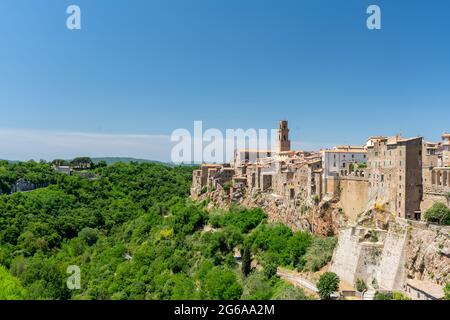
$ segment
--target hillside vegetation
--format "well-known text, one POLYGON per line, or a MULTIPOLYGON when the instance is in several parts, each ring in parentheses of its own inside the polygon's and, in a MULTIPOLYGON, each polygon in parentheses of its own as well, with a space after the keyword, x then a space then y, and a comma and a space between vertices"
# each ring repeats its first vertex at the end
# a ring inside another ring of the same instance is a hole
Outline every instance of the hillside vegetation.
POLYGON ((233 208, 228 211, 209 213, 205 210, 206 203, 194 203, 188 197, 193 167, 173 167, 149 163, 117 163, 92 169, 90 179, 54 173, 48 163, 28 163, 14 164, 0 162, 0 182, 6 188, 18 178, 49 182, 50 186, 29 192, 0 195, 0 289, 0 298, 13 299, 308 299, 304 292, 276 278, 276 266, 282 265, 291 267, 317 269, 327 263, 334 244, 334 239, 318 238, 303 232, 294 233, 283 225, 267 223, 265 213, 258 209, 233 208), (79 266, 81 271, 81 289, 67 289, 67 268, 71 265, 79 266), (317 257, 322 257, 315 261, 306 257, 317 257), (327 245, 319 246, 324 240, 327 245))

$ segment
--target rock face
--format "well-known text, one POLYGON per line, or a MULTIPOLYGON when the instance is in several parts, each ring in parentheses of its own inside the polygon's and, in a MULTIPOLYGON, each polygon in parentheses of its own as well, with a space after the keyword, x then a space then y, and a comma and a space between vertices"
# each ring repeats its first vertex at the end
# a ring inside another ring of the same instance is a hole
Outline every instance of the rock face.
POLYGON ((316 234, 326 236, 330 236, 338 234, 339 230, 347 221, 345 216, 336 199, 326 199, 318 203, 313 204, 301 203, 296 203, 293 201, 287 201, 280 197, 274 194, 261 193, 247 194, 241 191, 236 192, 230 195, 222 190, 218 190, 209 192, 194 198, 201 201, 209 198, 209 209, 218 208, 225 209, 229 208, 231 204, 238 204, 249 208, 258 207, 264 210, 268 215, 269 221, 282 223, 294 230, 307 230, 316 234))
POLYGON ((30 191, 35 189, 38 187, 33 183, 29 182, 23 179, 18 179, 11 187, 11 193, 19 192, 30 191))
POLYGON ((427 228, 421 227, 411 227, 408 242, 408 247, 406 257, 406 268, 408 277, 423 280, 427 280, 438 284, 443 285, 450 280, 450 227, 443 227, 431 226, 427 228))
POLYGON ((360 215, 354 225, 349 225, 349 221, 343 211, 338 198, 325 198, 319 203, 288 201, 281 197, 274 194, 262 193, 246 194, 244 190, 238 190, 231 194, 221 190, 207 192, 193 198, 200 201, 209 200, 208 209, 220 208, 227 209, 233 204, 237 204, 247 207, 258 207, 264 210, 268 215, 269 221, 282 223, 294 230, 307 230, 315 234, 324 236, 339 235, 338 243, 333 256, 331 270, 337 273, 341 279, 353 286, 357 278, 365 281, 369 288, 387 290, 403 290, 407 278, 430 281, 439 285, 443 285, 450 281, 450 227, 435 226, 420 222, 397 218, 388 212, 382 205, 369 203, 367 211, 360 215))
POLYGON ((359 279, 363 280, 369 288, 387 290, 403 290, 407 278, 419 280, 425 280, 442 286, 450 280, 450 246, 449 227, 429 226, 422 222, 414 222, 400 219, 390 222, 386 230, 361 226, 355 226, 342 229, 339 236, 338 244, 333 256, 331 270, 337 274, 342 279, 352 285, 359 279))
MULTIPOLYGON (((21 178, 11 185, 10 192, 11 194, 17 192, 22 192, 31 191, 40 188, 46 187, 50 184, 48 183, 44 183, 36 184, 25 180, 21 178)), ((1 191, 0 189, 0 193, 1 195, 1 191)))

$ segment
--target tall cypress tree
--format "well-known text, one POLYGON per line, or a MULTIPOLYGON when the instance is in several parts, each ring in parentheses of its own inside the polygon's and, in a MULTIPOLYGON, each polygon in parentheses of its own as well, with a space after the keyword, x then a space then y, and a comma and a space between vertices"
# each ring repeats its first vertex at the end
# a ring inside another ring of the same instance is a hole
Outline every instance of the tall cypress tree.
POLYGON ((245 276, 246 276, 250 273, 251 267, 251 252, 250 245, 246 244, 245 244, 243 249, 242 258, 242 271, 245 276))

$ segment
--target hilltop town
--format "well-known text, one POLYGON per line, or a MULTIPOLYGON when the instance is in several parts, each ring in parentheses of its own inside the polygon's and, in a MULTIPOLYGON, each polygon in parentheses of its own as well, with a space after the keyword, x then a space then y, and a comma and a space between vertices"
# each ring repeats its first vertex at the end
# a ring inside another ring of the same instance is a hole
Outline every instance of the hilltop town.
POLYGON ((442 141, 436 142, 425 141, 422 137, 381 136, 369 137, 362 146, 338 146, 316 152, 292 150, 287 121, 279 121, 276 150, 241 149, 236 151, 233 160, 227 164, 203 164, 200 169, 194 171, 191 192, 191 198, 199 200, 209 199, 211 207, 227 207, 234 203, 249 207, 261 207, 267 212, 271 220, 282 222, 295 230, 306 230, 319 235, 339 235, 338 245, 335 250, 330 268, 344 281, 351 284, 360 279, 369 285, 368 295, 374 291, 401 291, 415 299, 438 299, 442 297, 442 286, 449 281, 450 267, 450 250, 449 227, 426 218, 426 213, 437 204, 444 204, 448 209, 450 198, 450 133, 442 133, 442 141))

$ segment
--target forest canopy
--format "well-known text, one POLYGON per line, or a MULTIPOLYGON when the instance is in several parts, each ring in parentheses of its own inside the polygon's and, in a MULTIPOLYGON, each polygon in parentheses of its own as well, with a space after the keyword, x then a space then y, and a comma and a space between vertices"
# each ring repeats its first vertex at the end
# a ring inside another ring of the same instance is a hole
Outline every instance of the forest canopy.
POLYGON ((266 214, 262 210, 234 207, 226 211, 207 212, 205 203, 191 202, 189 195, 193 167, 180 166, 176 167, 150 163, 118 163, 87 168, 89 175, 78 174, 70 175, 55 173, 50 164, 32 162, 16 164, 0 162, 0 181, 5 190, 18 178, 49 185, 32 191, 0 195, 0 282, 7 284, 0 294, 7 299, 308 299, 303 291, 279 279, 276 275, 277 265, 309 269, 308 251, 317 250, 318 241, 327 241, 328 247, 320 260, 312 263, 316 269, 327 263, 334 247, 334 239, 319 239, 306 232, 293 232, 283 225, 268 223, 266 214), (80 289, 69 290, 67 284, 69 266, 80 266, 80 289))

